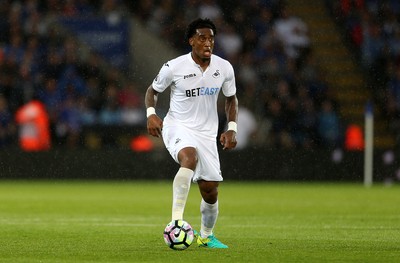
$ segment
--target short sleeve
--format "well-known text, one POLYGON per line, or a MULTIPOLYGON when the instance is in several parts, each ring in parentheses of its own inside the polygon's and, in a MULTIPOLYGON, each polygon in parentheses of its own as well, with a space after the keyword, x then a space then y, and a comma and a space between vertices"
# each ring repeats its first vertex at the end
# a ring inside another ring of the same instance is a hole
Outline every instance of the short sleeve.
POLYGON ((168 63, 165 63, 160 70, 158 74, 153 81, 152 86, 154 90, 161 93, 171 85, 173 80, 173 76, 172 71, 168 63))
POLYGON ((232 65, 229 63, 227 63, 226 72, 226 78, 223 84, 222 89, 223 93, 227 98, 236 94, 236 87, 234 71, 232 65))

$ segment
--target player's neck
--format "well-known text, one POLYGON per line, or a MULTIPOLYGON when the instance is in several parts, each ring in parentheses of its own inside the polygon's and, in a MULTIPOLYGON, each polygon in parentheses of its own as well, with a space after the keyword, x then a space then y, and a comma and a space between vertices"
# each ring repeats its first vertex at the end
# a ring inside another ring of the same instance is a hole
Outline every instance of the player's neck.
POLYGON ((203 70, 203 71, 206 70, 210 63, 210 58, 201 58, 192 53, 191 55, 193 60, 194 60, 194 62, 200 66, 203 70))

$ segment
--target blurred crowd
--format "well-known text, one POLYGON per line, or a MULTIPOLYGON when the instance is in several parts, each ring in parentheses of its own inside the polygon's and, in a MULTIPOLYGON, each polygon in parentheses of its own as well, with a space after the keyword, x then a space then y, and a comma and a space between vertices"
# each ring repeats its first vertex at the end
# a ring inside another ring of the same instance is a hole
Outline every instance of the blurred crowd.
POLYGON ((235 68, 241 115, 238 120, 239 132, 245 143, 239 147, 252 145, 285 148, 335 147, 341 144, 343 131, 341 121, 338 115, 338 107, 324 78, 324 74, 316 62, 308 34, 308 26, 299 18, 289 12, 282 0, 250 0, 246 1, 232 0, 165 0, 161 1, 151 0, 126 1, 118 0, 91 1, 87 0, 26 0, 22 1, 0 1, 0 110, 0 147, 15 143, 20 125, 15 118, 16 112, 32 100, 40 101, 48 112, 51 138, 57 145, 79 146, 83 127, 94 125, 145 125, 143 99, 144 87, 139 87, 133 80, 121 81, 123 73, 114 68, 105 71, 100 68, 101 58, 94 53, 84 60, 79 56, 77 39, 69 36, 61 36, 55 26, 46 18, 61 16, 91 16, 100 15, 135 16, 151 32, 158 35, 165 43, 182 52, 189 52, 190 48, 184 40, 184 32, 188 23, 196 17, 207 17, 213 20, 218 28, 215 53, 229 60, 235 68))
POLYGON ((398 136, 400 129, 400 1, 396 0, 327 0, 328 5, 331 9, 338 21, 345 30, 350 41, 359 58, 360 64, 369 77, 368 84, 374 95, 376 101, 375 102, 388 118, 392 132, 398 136))
MULTIPOLYGON (((28 119, 23 123, 16 123, 15 113, 24 105, 32 101, 40 101, 44 106, 47 112, 49 121, 51 138, 54 144, 75 147, 81 144, 80 137, 83 127, 93 125, 127 125, 143 123, 142 97, 136 84, 132 81, 121 81, 121 73, 115 68, 111 68, 105 72, 100 67, 102 59, 96 53, 91 53, 86 59, 82 59, 79 53, 79 47, 76 39, 68 35, 61 34, 59 29, 52 22, 52 17, 74 17, 105 15, 124 15, 124 12, 115 0, 93 1, 66 1, 50 0, 46 1, 30 0, 23 1, 0 1, 0 59, 0 146, 12 144, 16 142, 18 130, 29 129, 30 124, 28 119)), ((31 134, 36 133, 31 126, 31 134)))
POLYGON ((331 90, 324 79, 324 74, 317 65, 311 46, 307 26, 302 19, 289 12, 284 1, 278 0, 219 1, 213 0, 160 1, 142 0, 130 5, 132 11, 151 32, 159 35, 168 43, 182 52, 189 52, 190 48, 184 40, 184 31, 187 24, 195 17, 207 17, 213 20, 217 27, 215 53, 229 60, 235 69, 240 106, 253 114, 256 121, 251 129, 244 118, 239 116, 239 134, 242 126, 247 133, 244 137, 250 136, 249 144, 264 145, 281 148, 294 148, 333 147, 341 145, 343 131, 342 124, 338 115, 338 106, 333 98, 331 90))

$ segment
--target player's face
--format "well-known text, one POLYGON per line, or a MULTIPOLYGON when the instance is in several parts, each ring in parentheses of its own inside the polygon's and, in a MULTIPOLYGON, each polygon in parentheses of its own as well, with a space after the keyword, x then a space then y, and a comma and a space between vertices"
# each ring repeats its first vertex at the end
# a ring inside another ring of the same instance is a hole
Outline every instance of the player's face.
POLYGON ((211 29, 207 28, 196 29, 196 34, 191 38, 190 38, 189 42, 192 47, 192 52, 195 57, 203 61, 205 61, 210 60, 214 46, 214 33, 211 29))

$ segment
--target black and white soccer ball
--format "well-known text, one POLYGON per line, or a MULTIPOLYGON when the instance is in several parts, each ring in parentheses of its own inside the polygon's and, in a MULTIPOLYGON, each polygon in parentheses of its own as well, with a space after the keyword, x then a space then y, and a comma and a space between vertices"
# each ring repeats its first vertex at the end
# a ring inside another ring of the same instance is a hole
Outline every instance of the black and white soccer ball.
POLYGON ((173 220, 169 223, 168 223, 164 230, 164 234, 163 235, 165 243, 172 249, 177 250, 184 250, 188 248, 192 243, 194 239, 194 232, 190 224, 187 222, 183 220, 173 220))

